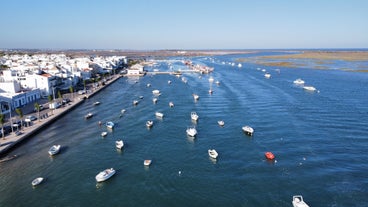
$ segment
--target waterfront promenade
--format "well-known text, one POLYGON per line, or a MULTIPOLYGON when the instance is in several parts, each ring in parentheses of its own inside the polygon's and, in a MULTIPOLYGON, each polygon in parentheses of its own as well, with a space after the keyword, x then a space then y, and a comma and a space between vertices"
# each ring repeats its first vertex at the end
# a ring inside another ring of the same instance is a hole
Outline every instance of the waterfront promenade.
MULTIPOLYGON (((91 91, 87 94, 80 95, 76 95, 72 100, 72 101, 66 104, 61 107, 54 110, 50 110, 45 118, 36 120, 31 122, 30 126, 25 127, 23 126, 18 134, 14 132, 7 135, 3 138, 0 138, 0 157, 8 153, 12 149, 17 146, 23 141, 30 138, 37 133, 52 123, 58 120, 58 118, 64 115, 70 111, 84 102, 86 98, 91 97, 104 89, 117 80, 122 76, 118 75, 111 76, 111 79, 105 82, 105 84, 91 91)), ((23 116, 29 115, 28 113, 23 116)))

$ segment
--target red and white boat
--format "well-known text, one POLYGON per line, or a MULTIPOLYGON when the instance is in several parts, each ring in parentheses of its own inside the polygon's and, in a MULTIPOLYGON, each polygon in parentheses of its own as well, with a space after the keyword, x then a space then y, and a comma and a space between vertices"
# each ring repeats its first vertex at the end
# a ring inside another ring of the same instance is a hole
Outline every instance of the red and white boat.
POLYGON ((266 152, 265 155, 266 158, 270 160, 276 159, 275 158, 275 157, 273 153, 271 152, 266 152))

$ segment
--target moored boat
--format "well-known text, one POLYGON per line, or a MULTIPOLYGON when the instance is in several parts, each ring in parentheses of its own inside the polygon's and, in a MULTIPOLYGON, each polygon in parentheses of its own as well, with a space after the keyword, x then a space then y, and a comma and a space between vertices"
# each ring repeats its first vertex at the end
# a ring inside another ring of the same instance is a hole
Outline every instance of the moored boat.
POLYGON ((174 103, 173 102, 169 102, 169 106, 172 107, 174 107, 174 103))
POLYGON ((53 145, 48 151, 48 152, 50 155, 54 155, 58 153, 59 153, 61 146, 62 145, 53 145))
POLYGON ((293 207, 309 207, 309 205, 307 205, 304 201, 302 196, 300 195, 294 195, 293 198, 292 203, 293 207))
POLYGON ((276 159, 275 158, 275 157, 273 153, 271 152, 266 152, 265 155, 266 158, 270 160, 276 159))
POLYGON ((199 95, 195 94, 192 94, 194 99, 194 100, 198 100, 199 99, 199 95))
POLYGON ((156 104, 158 100, 157 98, 153 98, 152 100, 154 104, 156 104))
POLYGON ((302 85, 306 82, 305 81, 299 78, 295 80, 294 79, 293 83, 298 85, 302 85))
POLYGON ((195 112, 191 112, 191 119, 195 121, 197 121, 199 117, 197 113, 195 112))
POLYGON ((159 118, 163 118, 164 116, 164 114, 160 112, 155 112, 155 116, 159 118))
POLYGON ((271 78, 271 74, 269 73, 267 73, 263 76, 265 76, 265 78, 271 78))
POLYGON ((110 169, 105 169, 105 170, 98 173, 95 178, 97 182, 102 182, 108 179, 114 175, 116 171, 112 168, 108 168, 110 169))
POLYGON ((138 100, 134 100, 133 103, 133 105, 138 105, 139 101, 138 100))
POLYGON ((152 162, 152 160, 144 160, 144 166, 149 166, 152 162))
POLYGON ((119 141, 115 141, 116 147, 118 149, 122 149, 124 146, 124 142, 121 140, 117 140, 119 141))
POLYGON ((32 184, 31 182, 32 186, 36 186, 40 184, 40 182, 41 184, 44 179, 43 177, 37 177, 39 178, 35 178, 32 182, 32 184))
POLYGON ((303 88, 304 90, 313 92, 316 91, 316 88, 312 86, 304 86, 303 88))
POLYGON ((243 126, 242 128, 243 132, 247 134, 248 135, 252 136, 254 132, 254 129, 252 127, 248 126, 243 126))
POLYGON ((154 90, 151 92, 155 95, 160 95, 160 91, 156 89, 157 90, 154 90))
POLYGON ((218 156, 218 154, 216 150, 214 149, 209 149, 208 152, 209 156, 214 159, 216 159, 218 156))
POLYGON ((146 126, 150 128, 151 127, 153 126, 153 121, 152 120, 148 120, 146 123, 146 126))
POLYGON ((103 137, 107 136, 108 133, 105 131, 101 133, 102 138, 103 137))
POLYGON ((92 104, 96 105, 99 105, 100 103, 101 102, 97 101, 92 104))
POLYGON ((85 115, 85 119, 89 119, 89 118, 93 117, 93 113, 89 112, 91 113, 87 113, 89 114, 85 115))
POLYGON ((187 135, 191 137, 195 137, 197 135, 197 131, 195 127, 188 127, 186 131, 187 135))
POLYGON ((109 121, 106 123, 106 127, 110 129, 113 129, 115 124, 111 121, 109 121))
POLYGON ((223 120, 219 120, 218 123, 219 126, 224 126, 224 124, 225 124, 223 120))

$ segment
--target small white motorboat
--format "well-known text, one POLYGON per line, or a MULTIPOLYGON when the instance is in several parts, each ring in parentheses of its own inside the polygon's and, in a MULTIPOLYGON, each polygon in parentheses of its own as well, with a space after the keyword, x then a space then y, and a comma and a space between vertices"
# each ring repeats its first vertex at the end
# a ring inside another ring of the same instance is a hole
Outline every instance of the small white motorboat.
POLYGON ((242 129, 244 132, 245 133, 248 135, 252 136, 254 132, 254 129, 252 127, 248 126, 243 126, 242 129))
POLYGON ((121 112, 121 114, 124 114, 126 111, 126 109, 122 109, 121 112))
POLYGON ((309 207, 309 205, 307 205, 304 201, 302 196, 300 195, 294 195, 293 198, 292 202, 293 206, 294 207, 309 207))
POLYGON ((133 103, 133 105, 138 105, 139 101, 138 100, 134 100, 133 103))
POLYGON ((264 73, 265 78, 269 78, 267 79, 271 78, 271 74, 270 73, 266 73, 265 75, 264 73))
POLYGON ((153 126, 153 121, 152 120, 148 120, 146 123, 146 126, 149 128, 153 126))
POLYGON ((306 82, 305 81, 299 78, 293 81, 293 83, 297 85, 302 85, 306 82))
POLYGON ((32 186, 36 186, 40 184, 40 182, 41 184, 44 179, 43 177, 37 177, 39 178, 35 178, 32 182, 32 184, 31 182, 32 186))
POLYGON ((94 105, 99 105, 100 103, 101 102, 97 101, 92 104, 94 105))
POLYGON ((156 112, 155 115, 155 116, 159 118, 163 118, 164 116, 164 114, 160 112, 156 112))
POLYGON ((160 95, 160 91, 156 89, 157 90, 154 90, 151 92, 155 95, 160 95))
POLYGON ((208 152, 209 156, 214 159, 216 159, 218 156, 218 154, 216 150, 214 149, 209 149, 208 152))
POLYGON ((105 131, 101 133, 102 138, 103 137, 107 136, 108 132, 105 131))
POLYGON ((316 91, 316 88, 312 86, 304 86, 303 88, 304 90, 313 92, 316 91))
POLYGON ((108 169, 106 169, 97 174, 95 178, 97 182, 102 182, 108 179, 114 175, 116 171, 112 168, 108 169))
POLYGON ((110 121, 106 123, 106 127, 110 129, 113 129, 115 124, 111 121, 110 121))
POLYGON ((54 155, 58 153, 59 153, 61 146, 62 145, 53 145, 48 151, 48 152, 50 155, 54 155))
POLYGON ((217 122, 219 126, 224 126, 224 124, 225 124, 223 120, 220 120, 217 122))
POLYGON ((216 84, 219 85, 220 85, 220 81, 216 81, 216 84))
POLYGON ((174 107, 174 103, 173 102, 169 102, 169 106, 172 107, 174 107))
POLYGON ((154 104, 156 104, 158 100, 157 98, 153 98, 152 100, 154 104))
POLYGON ((116 148, 121 150, 124 146, 124 144, 122 140, 119 140, 115 142, 116 146, 116 148))
POLYGON ((150 165, 152 162, 152 160, 144 160, 144 166, 150 166, 150 165))
POLYGON ((191 119, 195 121, 197 121, 199 117, 197 113, 195 112, 191 112, 191 119))
POLYGON ((168 84, 171 84, 171 80, 168 80, 168 84))
POLYGON ((143 96, 139 96, 139 99, 143 99, 145 97, 143 96))
POLYGON ((195 100, 199 100, 199 95, 195 94, 192 94, 194 99, 195 100))
POLYGON ((188 127, 186 131, 187 135, 191 137, 195 137, 197 133, 197 131, 195 127, 188 127))
POLYGON ((89 118, 93 117, 93 113, 89 112, 91 113, 87 113, 89 114, 85 115, 85 119, 89 119, 89 118))
POLYGON ((149 83, 145 86, 150 87, 151 87, 151 84, 149 83))

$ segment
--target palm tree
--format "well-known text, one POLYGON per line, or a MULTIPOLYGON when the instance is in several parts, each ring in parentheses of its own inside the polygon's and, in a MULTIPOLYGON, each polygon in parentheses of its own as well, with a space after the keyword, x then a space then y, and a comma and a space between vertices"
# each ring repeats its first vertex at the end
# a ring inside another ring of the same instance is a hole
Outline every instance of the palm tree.
POLYGON ((21 120, 21 126, 23 126, 23 115, 24 115, 22 110, 20 108, 16 108, 15 111, 19 116, 21 120))
POLYGON ((71 87, 70 85, 69 90, 72 95, 72 99, 74 99, 73 92, 74 94, 74 90, 72 85, 71 87))
POLYGON ((34 106, 36 109, 38 113, 38 119, 40 122, 40 107, 39 103, 36 102, 34 105, 34 106))
POLYGON ((4 115, 2 114, 0 114, 0 122, 1 126, 2 138, 5 140, 4 126, 3 126, 5 122, 4 117, 4 115))

